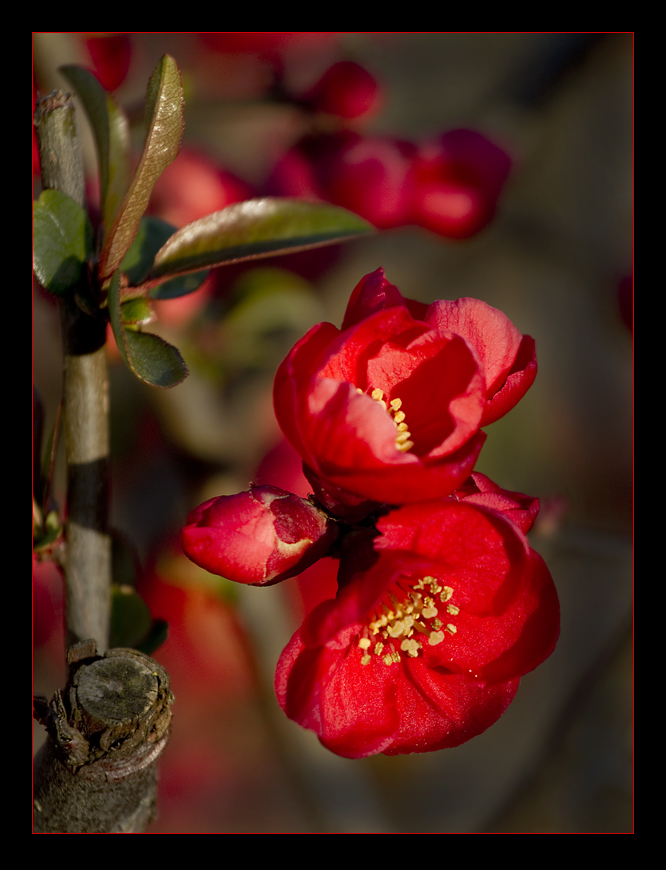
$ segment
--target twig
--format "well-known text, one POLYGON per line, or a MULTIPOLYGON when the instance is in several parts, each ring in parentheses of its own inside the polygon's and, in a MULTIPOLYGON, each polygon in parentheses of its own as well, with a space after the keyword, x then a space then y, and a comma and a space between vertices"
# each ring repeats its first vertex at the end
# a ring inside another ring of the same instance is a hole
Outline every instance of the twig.
MULTIPOLYGON (((73 293, 60 301, 64 354, 63 394, 65 416, 65 440, 68 472, 65 574, 66 588, 66 614, 68 645, 89 638, 94 638, 101 653, 108 647, 109 629, 111 568, 111 546, 107 528, 108 504, 109 405, 105 322, 85 312, 78 306, 73 293)), ((79 142, 76 133, 74 110, 69 94, 55 92, 39 101, 35 116, 44 189, 59 189, 80 204, 84 206, 84 175, 79 142)))

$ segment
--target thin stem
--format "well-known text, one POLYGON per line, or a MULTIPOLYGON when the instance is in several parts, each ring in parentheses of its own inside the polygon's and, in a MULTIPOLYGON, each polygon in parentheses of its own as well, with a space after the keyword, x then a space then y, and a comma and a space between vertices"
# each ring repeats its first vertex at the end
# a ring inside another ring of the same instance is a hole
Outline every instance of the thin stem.
MULTIPOLYGON (((65 566, 67 631, 69 644, 94 637, 100 652, 107 650, 109 639, 111 564, 111 546, 108 531, 108 500, 109 412, 105 322, 81 310, 72 295, 60 301, 64 356, 63 391, 65 418, 64 430, 67 465, 67 509, 65 566)), ((55 92, 39 101, 35 114, 44 189, 59 189, 84 206, 84 174, 79 141, 77 137, 73 104, 68 94, 55 92)))

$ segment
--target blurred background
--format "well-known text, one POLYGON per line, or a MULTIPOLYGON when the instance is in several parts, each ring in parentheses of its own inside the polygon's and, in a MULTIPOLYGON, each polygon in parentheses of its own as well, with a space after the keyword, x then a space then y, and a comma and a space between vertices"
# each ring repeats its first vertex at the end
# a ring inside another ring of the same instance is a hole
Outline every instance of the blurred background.
MULTIPOLYGON (((150 210, 178 227, 238 200, 264 194, 320 196, 355 208, 386 229, 345 245, 217 270, 197 293, 157 305, 157 319, 150 327, 181 349, 191 376, 173 391, 152 390, 130 375, 110 342, 112 430, 112 521, 135 558, 118 563, 117 581, 135 584, 154 616, 169 622, 169 636, 154 656, 169 670, 176 699, 172 740, 161 763, 157 833, 248 832, 632 832, 632 785, 633 33, 35 33, 33 96, 68 87, 57 71, 59 64, 82 64, 93 70, 127 113, 138 154, 146 83, 162 53, 172 54, 181 69, 186 97, 183 149, 155 190, 150 210), (349 296, 360 277, 380 267, 404 295, 424 302, 472 295, 504 311, 519 329, 535 337, 540 373, 525 399, 492 427, 476 468, 504 487, 540 497, 542 508, 530 542, 550 566, 562 603, 562 635, 553 657, 522 681, 516 700, 493 728, 459 748, 431 754, 352 761, 335 757, 280 711, 271 689, 280 651, 313 603, 334 593, 334 567, 321 562, 304 577, 267 589, 238 588, 197 568, 179 552, 178 533, 189 511, 206 498, 247 489, 250 482, 269 483, 306 494, 296 455, 282 442, 272 409, 272 376, 290 347, 311 325, 324 319, 339 325, 349 296), (486 199, 475 224, 461 224, 460 173, 442 187, 448 222, 394 205, 408 165, 419 159, 423 176, 432 180, 453 130, 477 131, 496 148, 469 170, 486 199), (359 104, 331 105, 321 77, 339 61, 352 61, 369 74, 350 89, 359 104), (358 148, 370 149, 383 168, 373 188, 363 160, 352 164, 358 148), (511 157, 509 177, 488 170, 497 153, 511 157)), ((47 562, 34 570, 34 691, 49 696, 65 682, 61 579, 47 562)), ((36 286, 33 303, 33 379, 50 429, 61 398, 59 315, 53 302, 36 286)), ((95 203, 95 155, 83 111, 77 117, 95 203)), ((53 496, 63 505, 63 468, 57 466, 53 496)))

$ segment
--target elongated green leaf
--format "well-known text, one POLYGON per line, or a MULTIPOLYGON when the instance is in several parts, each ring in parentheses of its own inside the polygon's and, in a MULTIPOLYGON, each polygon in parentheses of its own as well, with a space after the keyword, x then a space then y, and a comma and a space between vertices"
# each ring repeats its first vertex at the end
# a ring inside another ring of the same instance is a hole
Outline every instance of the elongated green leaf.
POLYGON ((84 107, 94 135, 98 156, 100 179, 100 194, 102 202, 106 199, 109 180, 109 143, 110 139, 109 124, 106 102, 106 94, 102 86, 95 76, 88 70, 82 67, 74 65, 63 65, 59 70, 75 90, 84 107))
POLYGON ((183 381, 189 372, 178 350, 156 335, 142 332, 126 327, 123 322, 119 286, 119 273, 115 272, 108 290, 108 300, 110 320, 118 349, 124 360, 137 377, 149 385, 167 388, 175 386, 183 381))
POLYGON ((109 122, 109 180, 107 192, 103 204, 103 216, 105 228, 111 227, 119 207, 129 187, 131 174, 131 159, 129 125, 126 115, 114 100, 111 95, 107 94, 106 99, 109 122))
POLYGON ((153 279, 187 273, 228 263, 302 250, 341 241, 373 231, 373 227, 359 216, 337 206, 284 198, 260 198, 232 205, 183 227, 170 238, 157 254, 148 279, 153 279))
POLYGON ((97 79, 88 69, 74 65, 66 65, 58 68, 74 88, 84 107, 94 135, 97 149, 100 177, 100 196, 105 227, 110 227, 118 207, 128 189, 130 178, 130 158, 128 122, 124 114, 110 95, 106 93, 97 79))
POLYGON ((64 295, 81 280, 86 263, 93 253, 93 231, 86 212, 71 198, 59 190, 45 190, 33 204, 33 268, 38 279, 44 288, 57 295, 64 295))
MULTIPOLYGON (((143 216, 138 231, 132 244, 120 266, 120 271, 126 274, 130 286, 138 286, 148 274, 157 252, 176 231, 174 226, 154 216, 143 216)), ((186 295, 198 289, 208 276, 208 270, 176 277, 150 289, 149 296, 156 299, 169 299, 186 295)))
POLYGON ((165 54, 158 64, 148 85, 146 112, 147 130, 141 157, 133 178, 107 235, 100 258, 99 271, 102 278, 109 277, 118 267, 134 239, 154 185, 160 175, 178 154, 184 126, 183 115, 183 93, 180 75, 175 59, 165 54))

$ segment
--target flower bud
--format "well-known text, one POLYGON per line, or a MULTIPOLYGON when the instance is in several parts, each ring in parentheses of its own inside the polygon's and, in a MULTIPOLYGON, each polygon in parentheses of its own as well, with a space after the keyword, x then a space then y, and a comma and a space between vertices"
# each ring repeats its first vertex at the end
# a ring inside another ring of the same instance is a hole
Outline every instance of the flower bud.
POLYGON ((325 200, 359 214, 381 230, 402 226, 411 221, 412 195, 412 163, 417 147, 409 142, 381 136, 368 137, 351 130, 342 130, 335 133, 323 133, 304 136, 279 162, 272 173, 267 186, 269 195, 295 196, 325 200))
POLYGON ((329 68, 311 91, 309 95, 314 107, 319 111, 349 120, 367 117, 377 112, 382 102, 382 93, 377 80, 362 66, 352 61, 339 61, 329 68))
POLYGON ((90 57, 95 75, 106 91, 115 91, 125 80, 129 70, 132 58, 132 45, 129 32, 121 32, 119 33, 100 33, 85 39, 85 43, 90 57))
POLYGON ((193 562, 213 573, 234 581, 257 586, 271 585, 298 574, 324 556, 337 536, 337 528, 322 511, 306 500, 273 486, 265 485, 234 495, 215 498, 204 503, 191 512, 181 534, 181 541, 184 552, 193 562))
POLYGON ((461 239, 470 237, 487 225, 494 215, 498 199, 511 168, 511 158, 496 144, 477 132, 465 129, 448 131, 435 141, 422 146, 414 162, 412 218, 416 224, 447 238, 461 239))

